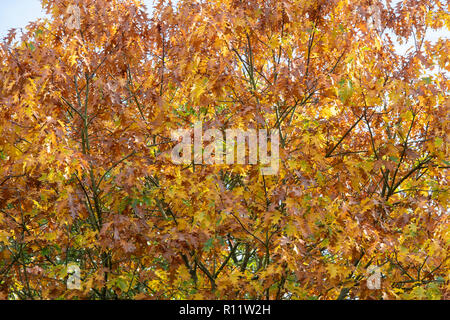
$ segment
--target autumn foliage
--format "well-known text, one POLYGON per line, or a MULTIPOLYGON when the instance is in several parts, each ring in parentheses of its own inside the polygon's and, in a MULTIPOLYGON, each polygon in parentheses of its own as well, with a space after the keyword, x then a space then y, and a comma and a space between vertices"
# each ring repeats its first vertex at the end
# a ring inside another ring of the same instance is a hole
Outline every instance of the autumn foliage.
POLYGON ((156 1, 148 10, 137 0, 41 0, 49 18, 30 23, 23 33, 11 31, 0 44, 0 299, 14 299, 449 299, 450 233, 448 202, 449 134, 449 39, 428 42, 424 37, 428 30, 450 28, 449 8, 445 1, 429 0, 382 1, 376 0, 265 0, 156 1), (280 134, 280 168, 277 175, 260 175, 260 165, 175 165, 169 156, 175 143, 170 133, 180 128, 191 128, 197 120, 206 128, 275 128, 280 134), (81 289, 67 290, 68 265, 77 264, 81 271, 81 289), (80 29, 68 27, 68 5, 76 5, 80 11, 80 29), (371 290, 367 283, 375 266, 380 269, 381 288, 371 290), (412 50, 400 56, 393 43, 413 40, 412 50))

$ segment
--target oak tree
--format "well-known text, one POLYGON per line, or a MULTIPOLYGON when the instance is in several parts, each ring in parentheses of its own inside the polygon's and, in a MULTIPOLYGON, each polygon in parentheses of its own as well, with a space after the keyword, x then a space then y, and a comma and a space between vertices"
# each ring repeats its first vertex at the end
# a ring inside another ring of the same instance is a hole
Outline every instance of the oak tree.
POLYGON ((448 210, 449 93, 449 39, 442 39, 432 43, 426 39, 427 31, 450 27, 449 5, 437 0, 283 0, 157 1, 147 10, 139 0, 41 0, 49 18, 30 23, 22 34, 12 30, 0 45, 0 298, 7 299, 390 299, 448 299, 450 230, 448 210), (191 127, 200 120, 205 128, 277 129, 280 139, 279 173, 262 176, 259 165, 176 164, 171 161, 172 131, 191 127), (80 266, 80 289, 66 289, 72 263, 80 266), (413 46, 404 56, 397 53, 396 43, 413 42, 413 46), (374 269, 381 278, 379 289, 370 285, 374 269))

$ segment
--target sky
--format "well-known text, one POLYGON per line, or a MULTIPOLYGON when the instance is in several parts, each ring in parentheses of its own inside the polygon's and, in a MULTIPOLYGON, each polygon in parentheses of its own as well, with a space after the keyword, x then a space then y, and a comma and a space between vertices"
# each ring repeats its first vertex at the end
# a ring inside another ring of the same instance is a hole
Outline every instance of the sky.
MULTIPOLYGON (((0 0, 0 39, 4 37, 10 28, 23 28, 31 21, 35 20, 35 19, 44 17, 45 15, 40 5, 40 0, 0 0)), ((427 40, 434 42, 440 37, 450 39, 450 32, 446 29, 441 31, 431 31, 427 32, 427 40)), ((401 46, 397 46, 398 53, 405 54, 407 50, 412 44, 412 42, 401 46)), ((152 6, 153 0, 144 0, 144 2, 148 8, 152 6)), ((394 3, 398 1, 400 0, 394 0, 394 3)))
MULTIPOLYGON (((41 18, 45 17, 45 14, 41 7, 40 0, 0 0, 0 39, 7 35, 9 29, 14 28, 23 28, 31 21, 41 18)), ((147 6, 147 8, 151 7, 153 0, 145 0, 143 1, 147 6)))
POLYGON ((38 0, 0 0, 0 38, 3 38, 7 33, 9 29, 13 28, 17 28, 24 27, 31 21, 35 20, 44 16, 44 13, 41 8, 40 1, 38 0))

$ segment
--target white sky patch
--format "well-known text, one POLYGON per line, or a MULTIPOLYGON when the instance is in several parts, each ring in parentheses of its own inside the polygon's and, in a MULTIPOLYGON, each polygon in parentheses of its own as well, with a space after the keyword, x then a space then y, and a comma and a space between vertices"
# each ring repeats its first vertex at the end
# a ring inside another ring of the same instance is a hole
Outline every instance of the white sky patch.
MULTIPOLYGON (((25 28, 30 21, 35 21, 36 19, 43 18, 46 16, 44 11, 41 7, 41 0, 0 0, 0 39, 6 36, 9 30, 13 28, 21 29, 19 28, 25 28)), ((153 6, 154 0, 142 0, 149 10, 153 6)))

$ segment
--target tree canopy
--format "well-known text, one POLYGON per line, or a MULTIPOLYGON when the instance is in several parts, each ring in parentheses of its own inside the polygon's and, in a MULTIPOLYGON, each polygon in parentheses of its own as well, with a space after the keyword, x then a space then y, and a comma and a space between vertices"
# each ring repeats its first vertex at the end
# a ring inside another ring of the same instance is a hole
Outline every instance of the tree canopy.
POLYGON ((450 26, 449 5, 437 0, 406 0, 394 3, 390 0, 197 0, 157 1, 148 11, 139 0, 41 0, 49 18, 30 23, 21 36, 12 30, 0 44, 0 299, 14 299, 449 299, 449 254, 450 230, 448 210, 449 72, 449 40, 426 41, 426 32, 450 26), (275 129, 280 136, 279 169, 275 175, 261 175, 259 164, 175 164, 171 159, 172 131, 191 127, 200 120, 205 128, 275 129), (80 268, 80 289, 66 288, 73 264, 80 268), (399 55, 394 45, 413 39, 414 47, 405 55, 399 55), (378 289, 368 285, 374 269, 381 277, 378 289))

